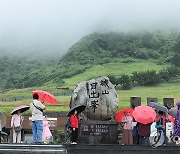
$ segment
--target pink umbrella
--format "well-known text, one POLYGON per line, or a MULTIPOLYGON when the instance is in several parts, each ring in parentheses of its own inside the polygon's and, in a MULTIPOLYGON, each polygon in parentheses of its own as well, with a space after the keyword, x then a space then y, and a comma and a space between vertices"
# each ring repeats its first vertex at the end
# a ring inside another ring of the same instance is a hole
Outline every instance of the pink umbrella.
POLYGON ((35 93, 39 95, 39 100, 43 102, 46 102, 52 104, 56 104, 57 102, 56 98, 55 97, 55 96, 48 92, 41 90, 36 90, 31 92, 33 93, 31 94, 35 94, 35 93))
POLYGON ((23 105, 16 107, 11 113, 11 115, 15 114, 19 109, 21 113, 26 111, 31 107, 28 106, 23 105))
POLYGON ((156 116, 156 113, 153 108, 148 106, 143 105, 141 106, 135 107, 135 108, 132 114, 135 120, 140 123, 145 124, 151 123, 155 120, 156 116))

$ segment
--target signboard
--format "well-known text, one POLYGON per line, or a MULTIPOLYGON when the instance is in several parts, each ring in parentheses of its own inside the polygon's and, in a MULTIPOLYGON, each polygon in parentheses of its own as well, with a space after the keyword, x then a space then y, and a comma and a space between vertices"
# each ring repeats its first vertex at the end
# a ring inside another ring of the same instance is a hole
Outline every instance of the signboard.
POLYGON ((163 105, 167 107, 168 109, 172 109, 170 108, 174 107, 174 98, 163 98, 163 105))
POLYGON ((131 97, 130 100, 130 104, 131 102, 130 107, 133 108, 134 108, 138 106, 141 106, 141 97, 131 97))
POLYGON ((81 131, 83 135, 97 135, 108 134, 109 130, 109 126, 105 124, 83 124, 81 128, 83 130, 81 131))

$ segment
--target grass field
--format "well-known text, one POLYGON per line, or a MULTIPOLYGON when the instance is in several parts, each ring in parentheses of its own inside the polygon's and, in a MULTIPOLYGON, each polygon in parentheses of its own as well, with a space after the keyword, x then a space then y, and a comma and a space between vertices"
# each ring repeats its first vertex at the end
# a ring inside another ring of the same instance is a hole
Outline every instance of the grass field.
MULTIPOLYGON (((54 111, 55 112, 64 111, 68 111, 69 107, 70 96, 58 96, 56 97, 58 102, 57 105, 46 104, 46 112, 50 112, 54 111)), ((0 102, 0 111, 4 112, 7 115, 9 115, 12 110, 17 106, 22 105, 29 105, 32 101, 32 99, 26 99, 22 101, 5 102, 0 102)), ((25 112, 28 113, 30 113, 30 111, 25 112)))
MULTIPOLYGON (((179 100, 180 100, 180 82, 178 81, 175 82, 160 84, 158 86, 150 87, 137 87, 133 88, 130 90, 117 90, 118 97, 119 101, 119 105, 118 110, 123 109, 121 108, 129 107, 130 105, 130 97, 135 96, 141 97, 142 103, 142 104, 146 104, 147 100, 147 97, 156 97, 158 98, 158 102, 162 103, 163 99, 164 98, 168 97, 172 97, 175 98, 175 102, 179 100)), ((58 106, 48 105, 46 108, 46 112, 53 112, 51 111, 57 112, 64 111, 68 111, 69 107, 68 107, 70 99, 70 96, 58 96, 57 98, 58 102, 58 106)), ((0 111, 2 111, 6 113, 8 116, 15 106, 22 105, 29 105, 32 100, 30 99, 27 100, 10 102, 0 102, 0 111)))
POLYGON ((130 75, 131 73, 135 71, 139 71, 154 70, 159 71, 166 68, 171 65, 158 65, 153 61, 148 61, 140 60, 130 63, 123 63, 120 61, 110 63, 106 64, 93 66, 92 68, 88 69, 84 72, 78 75, 76 75, 70 78, 64 79, 66 86, 71 86, 73 87, 78 83, 82 81, 85 81, 94 78, 98 76, 102 76, 109 75, 119 76, 122 74, 126 74, 130 75))
POLYGON ((141 102, 146 105, 147 101, 147 97, 154 97, 158 98, 158 102, 161 103, 163 102, 163 98, 174 98, 176 103, 179 99, 180 101, 180 81, 176 81, 176 82, 160 84, 158 86, 150 87, 139 87, 133 88, 130 90, 120 90, 116 92, 118 92, 119 102, 119 109, 121 109, 125 107, 129 107, 130 105, 130 97, 134 96, 141 97, 141 102))

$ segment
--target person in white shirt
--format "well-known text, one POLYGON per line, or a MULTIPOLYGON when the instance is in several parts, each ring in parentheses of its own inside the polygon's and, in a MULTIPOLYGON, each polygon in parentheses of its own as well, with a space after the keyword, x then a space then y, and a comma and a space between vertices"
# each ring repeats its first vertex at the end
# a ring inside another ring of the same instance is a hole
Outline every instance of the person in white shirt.
POLYGON ((21 143, 21 129, 22 125, 21 127, 23 120, 23 116, 22 118, 21 114, 19 110, 17 111, 16 111, 15 115, 14 113, 11 119, 11 128, 13 128, 13 143, 21 143))
POLYGON ((45 110, 45 105, 38 100, 39 99, 39 95, 38 94, 34 94, 33 97, 33 101, 30 105, 30 109, 32 110, 32 127, 33 139, 33 143, 42 143, 42 139, 43 127, 43 110, 45 110))

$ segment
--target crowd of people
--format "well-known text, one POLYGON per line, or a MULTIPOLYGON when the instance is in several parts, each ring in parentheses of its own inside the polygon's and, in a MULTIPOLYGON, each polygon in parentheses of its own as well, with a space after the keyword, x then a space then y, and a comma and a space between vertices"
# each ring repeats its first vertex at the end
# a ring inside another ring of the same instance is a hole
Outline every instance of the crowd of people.
MULTIPOLYGON (((157 113, 156 117, 154 121, 154 122, 146 124, 135 122, 135 119, 131 116, 129 111, 125 112, 123 119, 122 117, 122 121, 120 124, 122 128, 122 145, 143 144, 149 145, 150 143, 151 127, 152 123, 156 123, 155 127, 157 130, 157 132, 162 132, 164 138, 163 141, 162 145, 166 145, 166 124, 169 120, 166 113, 160 110, 155 112, 157 112, 157 113)), ((39 101, 39 95, 37 94, 33 94, 33 100, 31 104, 30 103, 30 108, 32 112, 32 128, 33 140, 33 144, 37 144, 48 143, 48 141, 52 136, 51 132, 49 128, 50 126, 48 123, 47 117, 43 115, 43 111, 45 110, 45 106, 43 102, 39 101)), ((78 136, 79 121, 78 114, 77 110, 72 110, 72 112, 68 120, 67 121, 66 126, 69 136, 71 144, 77 144, 78 136)), ((11 128, 13 128, 13 143, 21 143, 21 132, 22 124, 24 119, 20 112, 20 110, 18 110, 12 115, 11 124, 11 128)), ((180 146, 180 102, 177 103, 177 106, 178 110, 175 119, 173 132, 172 136, 176 142, 177 145, 180 146)))
MULTIPOLYGON (((121 126, 123 130, 122 137, 122 145, 142 144, 149 145, 150 143, 151 127, 152 123, 145 124, 134 122, 133 121, 135 120, 130 116, 130 112, 128 111, 127 110, 123 118, 120 126, 121 126), (133 144, 133 138, 136 138, 136 141, 135 139, 133 144), (134 123, 135 123, 134 127, 133 124, 134 123)), ((157 115, 154 121, 155 123, 155 127, 157 130, 157 132, 162 132, 163 141, 162 145, 166 145, 166 124, 169 120, 167 116, 167 114, 162 111, 156 111, 157 113, 157 115)), ((175 118, 174 127, 172 135, 172 141, 175 141, 178 146, 180 146, 180 102, 177 102, 176 104, 178 109, 177 114, 175 118)))

